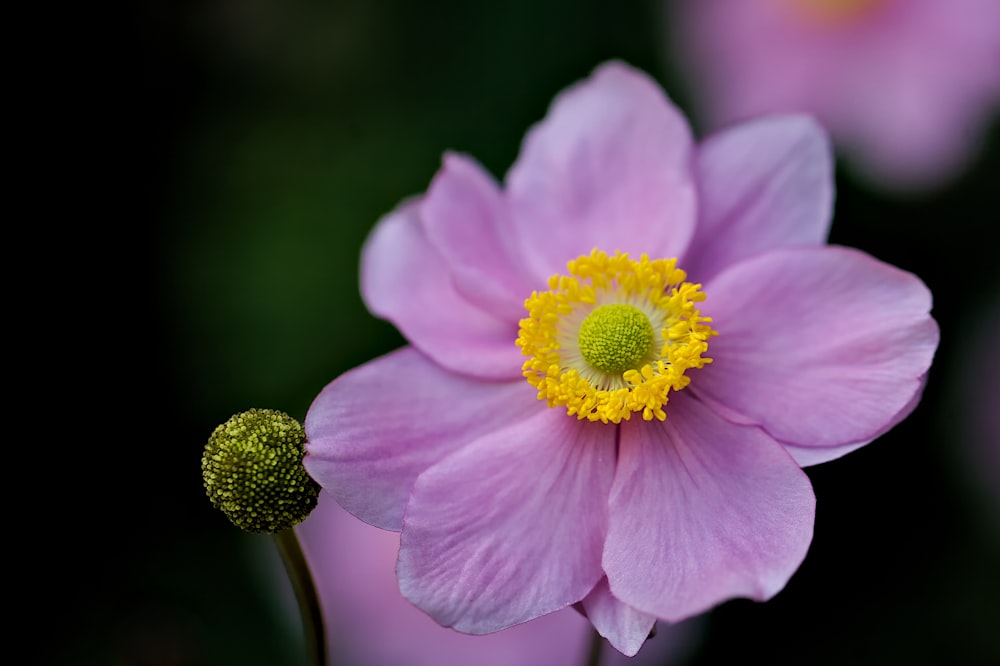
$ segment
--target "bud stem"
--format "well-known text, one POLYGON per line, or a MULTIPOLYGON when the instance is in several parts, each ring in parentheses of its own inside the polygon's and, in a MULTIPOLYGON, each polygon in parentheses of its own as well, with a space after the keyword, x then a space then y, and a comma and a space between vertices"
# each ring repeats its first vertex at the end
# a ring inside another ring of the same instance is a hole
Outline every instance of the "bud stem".
POLYGON ((307 663, 311 666, 333 666, 327 662, 325 634, 322 613, 311 572, 294 529, 290 527, 279 531, 272 535, 283 562, 293 588, 299 607, 306 641, 307 663))
POLYGON ((589 645, 587 657, 586 666, 597 666, 600 664, 605 640, 596 630, 592 630, 589 645))

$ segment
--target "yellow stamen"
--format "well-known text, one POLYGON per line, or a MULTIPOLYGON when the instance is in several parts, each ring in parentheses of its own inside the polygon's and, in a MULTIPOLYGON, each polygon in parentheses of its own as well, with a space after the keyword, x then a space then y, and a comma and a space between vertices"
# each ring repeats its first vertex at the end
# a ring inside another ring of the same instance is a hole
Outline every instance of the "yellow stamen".
POLYGON ((549 291, 535 292, 524 302, 529 316, 521 321, 517 344, 528 359, 523 366, 523 375, 550 407, 565 406, 568 413, 580 419, 616 423, 629 419, 633 412, 641 412, 644 420, 665 419, 669 392, 680 390, 689 384, 688 368, 701 368, 712 359, 702 356, 708 349, 708 338, 717 334, 694 305, 705 298, 700 285, 685 282, 686 276, 673 259, 650 260, 645 254, 636 262, 623 252, 610 256, 597 250, 568 263, 568 275, 556 275, 549 279, 549 291), (657 330, 663 345, 654 344, 657 330))

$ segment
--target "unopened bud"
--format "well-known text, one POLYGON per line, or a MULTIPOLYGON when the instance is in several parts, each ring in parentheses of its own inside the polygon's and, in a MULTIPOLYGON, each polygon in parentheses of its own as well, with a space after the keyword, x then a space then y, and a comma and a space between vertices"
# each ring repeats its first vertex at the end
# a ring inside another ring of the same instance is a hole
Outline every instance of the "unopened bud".
POLYGON ((214 430, 205 448, 202 460, 203 478, 208 497, 235 525, 249 532, 275 533, 291 527, 305 519, 317 505, 319 486, 307 473, 303 465, 305 436, 302 426, 294 419, 282 412, 268 409, 252 409, 235 415, 214 430))

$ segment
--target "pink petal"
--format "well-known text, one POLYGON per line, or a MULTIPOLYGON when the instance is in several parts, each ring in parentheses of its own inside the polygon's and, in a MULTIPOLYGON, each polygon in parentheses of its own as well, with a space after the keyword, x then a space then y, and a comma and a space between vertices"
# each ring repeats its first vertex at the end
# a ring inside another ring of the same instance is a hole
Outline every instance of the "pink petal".
POLYGON ((322 606, 332 663, 341 666, 448 666, 454 664, 482 666, 577 666, 583 663, 591 631, 589 623, 576 611, 568 609, 486 636, 471 636, 440 626, 401 595, 394 571, 400 534, 375 528, 360 521, 343 510, 325 492, 320 495, 318 507, 296 529, 312 571, 322 606))
POLYGON ((389 529, 401 529, 403 509, 414 481, 423 471, 458 448, 524 414, 540 408, 534 390, 524 382, 496 383, 480 382, 447 372, 413 348, 405 347, 345 373, 325 387, 311 405, 304 422, 307 440, 304 464, 310 475, 348 510, 373 525, 389 529))
POLYGON ((598 633, 620 652, 629 657, 634 656, 646 642, 656 622, 656 617, 638 611, 617 599, 611 594, 606 577, 601 580, 582 602, 585 612, 598 633))
MULTIPOLYGON (((823 447, 801 446, 783 442, 785 448, 801 466, 808 466, 825 462, 841 457, 870 443, 905 419, 915 408, 921 400, 927 377, 926 374, 919 379, 919 386, 908 402, 889 419, 883 427, 867 439, 835 446, 823 447)), ((732 421, 740 423, 745 421, 746 417, 732 412, 732 421)), ((725 417, 727 416, 725 408, 715 410, 725 417)))
POLYGON ((505 320, 517 321, 525 315, 524 300, 537 285, 531 285, 518 267, 518 257, 501 192, 489 174, 470 158, 455 154, 447 154, 440 169, 419 207, 419 214, 428 240, 449 266, 457 291, 471 302, 505 320))
POLYGON ((609 252, 621 250, 637 257, 644 252, 655 258, 681 256, 694 230, 696 196, 691 176, 692 138, 686 121, 652 78, 615 61, 599 67, 589 79, 566 90, 555 99, 546 118, 526 135, 520 156, 506 178, 513 220, 519 233, 526 262, 537 279, 564 272, 566 262, 597 248, 609 252))
POLYGON ((427 470, 416 481, 404 519, 397 573, 402 593, 441 624, 464 632, 480 634, 500 630, 565 607, 584 598, 602 576, 600 560, 607 518, 607 500, 614 469, 615 426, 577 421, 559 410, 539 404, 533 416, 513 420, 508 428, 489 433, 427 470))
POLYGON ((716 360, 693 377, 692 389, 729 419, 762 425, 773 437, 786 444, 802 465, 832 459, 848 451, 853 444, 870 440, 907 415, 914 406, 938 343, 938 327, 929 314, 932 296, 917 276, 883 263, 859 251, 837 247, 778 249, 732 266, 707 285, 703 311, 714 318, 713 326, 720 334, 710 342, 709 355, 716 360), (796 447, 813 450, 804 458, 796 447))
POLYGON ((830 130, 847 160, 884 185, 917 190, 945 182, 978 148, 1000 101, 1000 81, 996 64, 1000 59, 1000 4, 992 0, 914 0, 872 3, 851 20, 829 23, 810 17, 800 2, 701 0, 697 2, 671 2, 669 20, 674 56, 685 59, 694 103, 709 126, 716 127, 738 120, 775 112, 806 112, 830 130))
POLYGON ((491 379, 511 379, 521 377, 522 355, 514 343, 517 337, 517 320, 503 320, 469 302, 457 291, 448 266, 439 253, 433 249, 421 227, 417 214, 419 203, 410 201, 381 220, 369 236, 362 253, 361 289, 365 302, 373 313, 392 322, 412 344, 446 368, 462 374, 491 379))
MULTIPOLYGON (((574 608, 568 608, 489 635, 473 636, 442 627, 400 594, 394 568, 399 548, 399 534, 367 525, 342 509, 328 493, 321 492, 317 508, 295 528, 308 562, 320 598, 332 664, 339 666, 445 666, 456 665, 495 666, 578 666, 585 663, 593 629, 590 622, 574 608)), ((701 635, 700 627, 686 624, 658 627, 657 633, 632 660, 613 650, 604 648, 601 666, 661 666, 668 663, 678 663, 698 645, 701 635)), ((275 561, 275 574, 280 581, 288 581, 280 562, 275 561)), ((294 602, 288 589, 288 602, 294 610, 294 602)))
POLYGON ((666 422, 622 422, 618 468, 611 493, 609 527, 603 562, 613 596, 639 610, 670 621, 685 619, 732 597, 747 597, 763 601, 780 591, 805 557, 812 535, 815 501, 808 478, 783 448, 759 429, 726 422, 685 391, 672 397, 666 422))
POLYGON ((746 122, 712 136, 699 146, 697 166, 700 198, 699 223, 688 254, 682 265, 694 281, 705 282, 730 264, 763 251, 788 245, 825 243, 831 222, 834 185, 832 152, 828 139, 817 123, 805 116, 778 116, 746 122))

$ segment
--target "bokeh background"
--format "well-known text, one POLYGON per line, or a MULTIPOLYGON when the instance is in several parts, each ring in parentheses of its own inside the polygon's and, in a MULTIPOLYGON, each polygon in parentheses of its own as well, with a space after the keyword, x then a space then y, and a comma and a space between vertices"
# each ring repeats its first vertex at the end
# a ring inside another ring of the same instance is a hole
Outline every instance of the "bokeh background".
MULTIPOLYGON (((105 266, 102 299, 114 299, 114 333, 104 337, 99 366, 115 377, 113 399, 81 393, 122 412, 115 428, 95 430, 116 473, 74 491, 116 501, 113 521, 70 510, 56 527, 73 564, 47 574, 60 602, 44 604, 45 623, 59 628, 37 647, 44 663, 129 666, 260 666, 304 663, 300 629, 266 536, 243 534, 210 506, 201 484, 200 455, 214 426, 250 406, 280 409, 301 420, 317 391, 341 372, 403 344, 395 329, 367 314, 358 294, 358 253, 372 224, 405 197, 425 190, 445 149, 468 152, 500 179, 516 157, 524 131, 543 116, 553 95, 609 58, 620 58, 652 74, 683 109, 689 99, 667 51, 659 1, 509 0, 503 3, 309 0, 146 0, 133 7, 119 56, 129 129, 120 133, 121 175, 113 185, 129 217, 105 266)), ((766 605, 736 599, 710 612, 702 644, 683 663, 687 666, 736 663, 800 664, 1000 664, 1000 499, 996 441, 977 424, 1000 407, 996 365, 998 293, 997 225, 1000 221, 1000 123, 994 123, 982 152, 966 173, 940 192, 906 198, 877 191, 840 167, 832 242, 854 246, 921 276, 932 290, 943 339, 922 402, 910 418, 870 446, 808 471, 818 499, 816 534, 807 559, 784 591, 766 605)))

